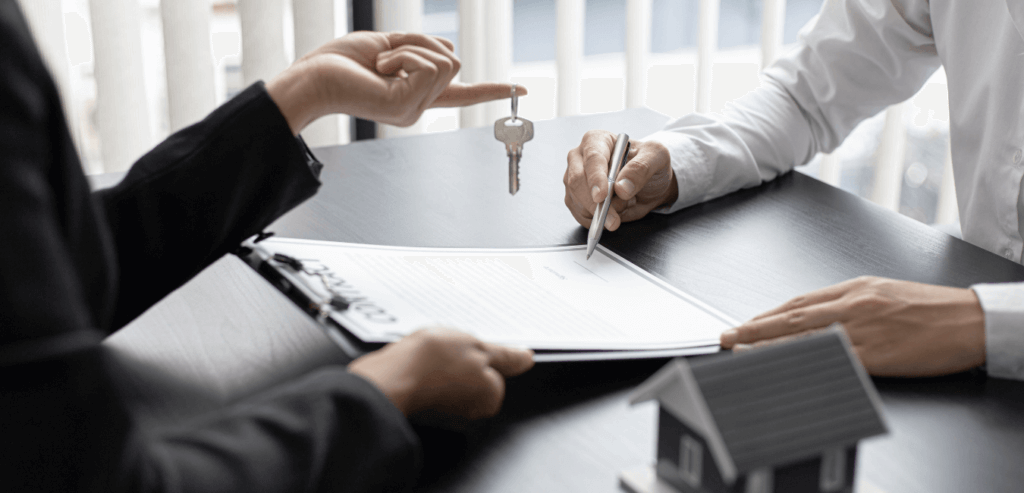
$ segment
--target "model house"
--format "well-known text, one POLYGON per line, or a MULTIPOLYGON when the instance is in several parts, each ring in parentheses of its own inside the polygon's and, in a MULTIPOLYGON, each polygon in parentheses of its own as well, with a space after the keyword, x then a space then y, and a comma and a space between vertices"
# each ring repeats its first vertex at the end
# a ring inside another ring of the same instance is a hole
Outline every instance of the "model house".
POLYGON ((845 332, 836 326, 790 343, 734 354, 723 354, 690 362, 680 358, 669 363, 637 389, 630 401, 634 404, 655 398, 659 403, 657 462, 652 473, 636 475, 636 471, 624 471, 621 484, 637 493, 676 491, 684 493, 828 493, 852 491, 858 440, 887 432, 879 398, 863 367, 853 354, 845 332))

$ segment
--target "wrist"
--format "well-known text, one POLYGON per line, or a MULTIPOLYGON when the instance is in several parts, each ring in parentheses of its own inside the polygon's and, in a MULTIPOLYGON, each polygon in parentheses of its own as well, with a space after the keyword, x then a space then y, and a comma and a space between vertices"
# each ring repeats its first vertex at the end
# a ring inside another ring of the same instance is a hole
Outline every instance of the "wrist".
POLYGON ((964 289, 963 301, 959 309, 963 326, 966 330, 960 331, 963 338, 962 346, 968 349, 967 357, 972 361, 971 367, 985 365, 987 353, 985 315, 979 299, 974 291, 970 289, 964 289))
POLYGON ((306 75, 302 69, 296 64, 277 75, 266 84, 266 90, 286 120, 293 135, 297 136, 306 126, 320 116, 316 112, 320 105, 316 104, 315 92, 312 87, 314 83, 313 78, 306 75))
POLYGON ((670 165, 669 170, 669 188, 664 199, 658 207, 670 207, 677 202, 679 194, 679 186, 674 171, 670 165))
POLYGON ((377 388, 403 415, 407 416, 418 411, 417 406, 413 399, 417 385, 415 379, 409 377, 410 372, 406 370, 402 364, 395 364, 387 355, 383 354, 389 348, 385 348, 357 359, 348 365, 348 371, 363 378, 377 388))

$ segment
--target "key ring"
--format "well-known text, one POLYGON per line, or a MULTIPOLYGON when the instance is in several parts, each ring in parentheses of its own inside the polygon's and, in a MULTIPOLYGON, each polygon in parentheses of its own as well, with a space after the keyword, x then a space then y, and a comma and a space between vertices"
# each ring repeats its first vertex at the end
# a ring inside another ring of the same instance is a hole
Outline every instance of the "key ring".
POLYGON ((512 121, 514 124, 517 120, 518 106, 518 98, 516 90, 516 87, 513 83, 511 90, 511 103, 512 121))

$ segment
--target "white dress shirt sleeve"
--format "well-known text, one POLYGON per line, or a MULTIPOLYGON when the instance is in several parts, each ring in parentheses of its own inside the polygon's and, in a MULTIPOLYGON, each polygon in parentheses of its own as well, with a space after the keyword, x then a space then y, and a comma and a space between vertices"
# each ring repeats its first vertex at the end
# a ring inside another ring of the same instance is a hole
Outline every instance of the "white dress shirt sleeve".
POLYGON ((985 316, 986 370, 990 376, 1020 380, 1024 380, 1024 283, 1002 283, 998 284, 979 284, 971 287, 979 299, 985 316))
POLYGON ((838 146, 859 122, 916 93, 939 65, 930 25, 927 0, 826 0, 821 12, 805 29, 796 48, 765 71, 760 88, 728 105, 722 115, 692 114, 672 122, 663 130, 647 137, 668 147, 679 188, 679 196, 675 204, 658 212, 670 212, 744 188, 756 186, 811 160, 819 152, 829 152, 838 146))

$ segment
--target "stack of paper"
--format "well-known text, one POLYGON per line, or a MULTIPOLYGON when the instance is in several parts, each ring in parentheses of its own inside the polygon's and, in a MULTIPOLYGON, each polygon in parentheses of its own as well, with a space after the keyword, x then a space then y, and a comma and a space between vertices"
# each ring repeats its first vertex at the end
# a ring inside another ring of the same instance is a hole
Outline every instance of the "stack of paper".
POLYGON ((609 359, 706 353, 718 350, 719 333, 736 324, 724 315, 600 246, 590 260, 585 260, 585 246, 507 249, 410 248, 272 238, 259 244, 269 252, 285 254, 301 260, 308 284, 326 295, 329 289, 352 302, 348 310, 332 312, 333 320, 365 342, 390 342, 418 329, 433 326, 447 326, 473 334, 484 341, 534 348, 539 360, 609 359))

